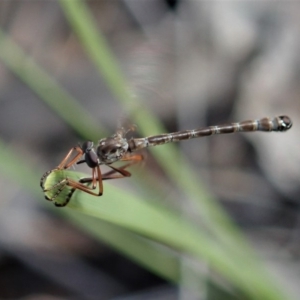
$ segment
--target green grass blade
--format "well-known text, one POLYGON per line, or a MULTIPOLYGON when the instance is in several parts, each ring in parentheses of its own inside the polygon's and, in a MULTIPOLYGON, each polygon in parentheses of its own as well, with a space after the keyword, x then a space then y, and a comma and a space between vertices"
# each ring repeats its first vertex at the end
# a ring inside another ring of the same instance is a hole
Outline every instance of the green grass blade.
MULTIPOLYGON (((187 255, 191 255, 198 259, 205 259, 213 269, 236 285, 251 299, 285 299, 276 288, 270 288, 267 280, 262 277, 257 275, 253 276, 258 271, 254 265, 242 265, 239 257, 231 258, 220 246, 219 242, 214 239, 206 232, 200 230, 182 216, 156 204, 152 204, 151 201, 142 201, 136 196, 132 194, 128 194, 124 195, 124 191, 116 188, 106 188, 105 193, 105 197, 96 197, 81 191, 76 191, 73 195, 68 207, 93 217, 121 226, 138 234, 162 243, 175 249, 187 255), (240 262, 238 265, 236 261, 240 262)), ((53 186, 67 177, 76 181, 87 175, 73 171, 65 170, 55 170, 47 178, 45 184, 46 189, 53 186)), ((47 196, 51 197, 55 193, 55 189, 53 192, 47 192, 47 196)), ((66 191, 71 187, 65 187, 66 191)), ((106 182, 105 185, 110 186, 106 182)))
MULTIPOLYGON (((88 217, 69 209, 57 209, 53 207, 53 212, 58 213, 65 217, 96 238, 107 243, 120 252, 134 260, 160 276, 172 282, 179 283, 179 270, 180 258, 163 248, 159 248, 150 241, 145 240, 138 236, 133 234, 118 226, 114 226, 105 222, 88 217)), ((15 154, 13 149, 8 146, 0 139, 0 172, 5 176, 15 182, 20 186, 29 191, 38 198, 40 198, 41 202, 49 207, 50 203, 45 200, 43 193, 39 186, 40 176, 36 175, 43 172, 38 172, 35 168, 28 166, 26 162, 15 154)))
MULTIPOLYGON (((118 67, 118 64, 109 48, 105 39, 97 28, 91 14, 84 1, 78 0, 70 2, 71 1, 59 0, 69 21, 74 31, 77 35, 88 54, 100 73, 106 80, 108 86, 110 87, 126 110, 137 112, 132 114, 134 121, 143 135, 150 135, 166 131, 160 122, 148 111, 140 106, 137 101, 128 90, 129 86, 118 67)), ((181 155, 174 145, 161 146, 159 150, 155 149, 152 153, 166 173, 174 182, 174 185, 178 187, 187 198, 195 202, 199 215, 209 230, 222 241, 231 253, 237 253, 244 258, 245 262, 250 259, 252 265, 254 263, 250 258, 253 254, 245 239, 224 211, 216 202, 201 183, 198 176, 181 155)))
MULTIPOLYGON (((0 29, 0 58, 11 71, 28 85, 46 103, 59 115, 75 130, 81 135, 96 140, 104 131, 100 129, 96 122, 89 122, 92 118, 76 101, 68 92, 61 88, 57 82, 44 71, 29 57, 0 29), (80 120, 73 117, 80 115, 80 120)), ((179 259, 172 257, 172 255, 154 247, 148 242, 141 242, 139 237, 130 237, 131 242, 130 245, 122 243, 119 237, 118 227, 114 228, 114 235, 107 236, 107 232, 97 228, 91 227, 90 222, 82 221, 79 215, 67 213, 61 212, 74 222, 78 222, 86 231, 91 232, 97 237, 108 242, 111 245, 120 251, 161 276, 173 282, 178 282, 178 271, 179 259), (159 262, 164 261, 164 266, 159 262), (152 255, 156 259, 151 259, 152 255)), ((13 152, 4 142, 0 141, 0 169, 3 174, 12 180, 17 182, 25 188, 30 190, 45 202, 42 192, 38 186, 40 178, 33 169, 26 165, 23 160, 19 159, 13 152)))
MULTIPOLYGON (((147 110, 139 105, 139 102, 133 96, 129 89, 129 85, 122 73, 104 37, 98 29, 91 14, 84 1, 80 0, 69 1, 67 0, 59 0, 69 21, 74 31, 77 35, 90 58, 98 69, 100 75, 103 76, 107 84, 125 109, 130 112, 134 122, 139 125, 139 131, 146 136, 167 131, 158 119, 147 110)), ((201 184, 197 176, 180 155, 176 147, 171 144, 160 147, 159 151, 152 151, 154 156, 168 175, 181 190, 188 195, 189 199, 194 200, 199 209, 199 213, 210 230, 232 248, 236 248, 236 243, 239 243, 244 252, 248 252, 249 248, 244 246, 246 242, 229 218, 201 184), (185 176, 186 180, 181 180, 182 176, 178 176, 179 172, 185 176), (181 162, 180 167, 176 164, 173 162, 181 162)))
MULTIPOLYGON (((201 186, 193 172, 182 159, 174 146, 168 145, 153 153, 175 184, 180 188, 192 199, 199 202, 199 210, 206 226, 214 235, 210 236, 183 218, 175 215, 170 211, 147 202, 142 202, 136 196, 108 187, 105 198, 96 199, 78 192, 70 204, 71 207, 84 213, 121 226, 137 233, 159 241, 200 259, 205 258, 219 273, 245 291, 250 298, 257 299, 285 299, 275 286, 266 278, 264 273, 253 258, 245 240, 239 233, 230 220, 201 186), (178 167, 173 162, 183 162, 180 171, 186 180, 180 180, 178 175, 178 167)), ((88 114, 64 91, 58 88, 58 84, 29 58, 1 31, 0 36, 0 57, 4 63, 59 114, 69 124, 83 136, 95 139, 99 137, 100 132, 88 114), (82 116, 81 121, 73 117, 79 114, 82 116), (75 113, 70 117, 70 110, 75 113)), ((75 31, 84 29, 80 35, 85 49, 94 48, 88 51, 91 57, 100 61, 96 64, 106 79, 112 89, 129 111, 138 107, 136 101, 132 98, 112 56, 107 60, 107 53, 110 53, 103 37, 100 44, 97 38, 96 44, 90 45, 93 41, 95 31, 91 17, 83 2, 75 0, 73 1, 61 1, 70 20, 76 21, 75 31), (84 35, 90 35, 89 39, 84 39, 84 35)), ((6 174, 26 185, 31 186, 35 176, 30 179, 28 174, 18 164, 18 160, 3 146, 0 152, 7 161, 1 161, 0 166, 6 174)), ((160 123, 144 109, 139 109, 135 117, 135 121, 139 126, 142 132, 147 135, 164 131, 160 123)), ((35 178, 35 184, 38 185, 39 179, 35 178)), ((53 183, 58 180, 54 176, 53 183)))
POLYGON ((96 25, 93 18, 91 18, 90 13, 84 2, 76 0, 70 1, 59 1, 64 10, 65 14, 79 38, 92 60, 98 70, 102 70, 101 73, 111 90, 116 95, 117 99, 121 99, 124 103, 131 103, 133 99, 128 83, 124 79, 118 65, 106 44, 105 38, 98 34, 96 25))
POLYGON ((93 139, 97 140, 101 134, 104 134, 105 132, 87 111, 79 104, 75 98, 70 95, 55 79, 48 74, 40 67, 13 42, 0 28, 0 58, 3 63, 18 77, 26 84, 50 107, 68 124, 82 136, 88 139, 93 139))
POLYGON ((63 213, 69 219, 76 225, 93 236, 106 243, 111 247, 124 254, 131 259, 161 277, 169 281, 176 283, 180 283, 180 257, 167 249, 160 247, 149 240, 137 235, 130 231, 102 220, 79 214, 75 211, 70 209, 65 209, 63 213))

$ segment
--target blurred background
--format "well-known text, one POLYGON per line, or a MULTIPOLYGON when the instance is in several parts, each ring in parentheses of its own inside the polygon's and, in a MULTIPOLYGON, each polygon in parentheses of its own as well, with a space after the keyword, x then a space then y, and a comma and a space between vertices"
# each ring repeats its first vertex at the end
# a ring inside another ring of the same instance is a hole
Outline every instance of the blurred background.
MULTIPOLYGON (((255 133, 217 136, 184 142, 174 145, 203 183, 207 191, 230 216, 249 242, 274 282, 294 300, 300 292, 299 282, 300 276, 299 162, 300 74, 300 4, 296 2, 208 1, 186 0, 158 0, 86 1, 87 8, 99 33, 103 35, 125 78, 134 102, 121 103, 107 82, 107 75, 100 75, 71 19, 67 1, 1 1, 0 2, 0 157, 0 206, 0 299, 243 299, 229 279, 215 273, 213 267, 204 259, 195 261, 188 256, 179 254, 169 245, 134 234, 133 238, 143 239, 168 253, 176 252, 178 260, 176 278, 153 270, 125 247, 131 243, 129 238, 117 246, 97 232, 97 225, 119 240, 118 235, 133 233, 108 222, 94 224, 92 218, 75 211, 76 219, 62 212, 71 208, 54 209, 52 203, 46 202, 39 186, 39 179, 44 172, 57 166, 70 148, 87 139, 97 140, 111 134, 124 122, 135 122, 140 108, 146 110, 164 125, 167 132, 280 115, 289 115, 293 121, 293 128, 285 133, 255 133), (65 102, 59 92, 55 92, 54 82, 70 96, 65 102), (32 66, 37 67, 52 79, 48 83, 32 66), (185 265, 193 265, 197 276, 186 272, 185 265), (183 282, 194 282, 196 289, 187 289, 183 282)), ((163 145, 143 154, 147 157, 141 167, 132 169, 132 178, 112 183, 127 191, 139 193, 141 202, 146 201, 147 193, 136 179, 135 172, 150 181, 156 179, 148 201, 170 207, 188 219, 202 222, 193 205, 184 197, 180 188, 166 173, 153 154, 165 150, 163 145)), ((177 180, 184 182, 186 178, 180 167, 180 161, 171 161, 178 166, 177 180)), ((138 129, 143 124, 137 124, 137 137, 145 134, 138 129)))

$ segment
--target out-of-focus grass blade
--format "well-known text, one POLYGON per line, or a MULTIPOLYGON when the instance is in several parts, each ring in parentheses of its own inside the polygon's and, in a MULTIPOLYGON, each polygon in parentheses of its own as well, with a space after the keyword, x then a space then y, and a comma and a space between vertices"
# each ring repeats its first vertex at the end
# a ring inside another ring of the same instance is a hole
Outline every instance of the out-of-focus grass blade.
MULTIPOLYGON (((115 94, 126 110, 128 110, 134 119, 133 121, 138 124, 139 130, 144 136, 165 132, 166 130, 156 117, 141 106, 130 91, 130 86, 123 76, 121 71, 104 38, 99 31, 89 10, 83 0, 76 0, 72 1, 64 0, 59 0, 69 21, 85 49, 101 75, 105 78, 108 85, 115 94)), ((236 243, 239 243, 243 252, 249 252, 249 248, 245 246, 247 243, 228 217, 203 186, 194 171, 188 167, 188 163, 181 157, 175 145, 164 145, 158 150, 152 152, 155 157, 168 175, 182 191, 198 204, 199 214, 211 231, 232 248, 236 248, 236 243)))
POLYGON ((12 182, 16 182, 17 187, 22 186, 26 188, 26 189, 30 189, 33 193, 37 194, 39 190, 38 186, 39 184, 39 179, 34 168, 30 168, 27 166, 25 161, 16 155, 14 153, 13 149, 12 149, 0 139, 0 170, 3 175, 12 180, 12 182))
POLYGON ((0 60, 26 84, 48 105, 67 123, 83 137, 90 139, 96 140, 99 138, 99 134, 104 134, 105 132, 87 111, 52 77, 49 75, 41 68, 14 43, 0 28, 0 60))
MULTIPOLYGON (((178 188, 198 205, 199 213, 203 222, 209 231, 216 236, 219 240, 223 242, 229 255, 233 256, 236 260, 240 259, 244 267, 257 265, 257 272, 256 276, 262 276, 262 281, 265 280, 259 264, 255 261, 254 256, 245 239, 223 210, 208 193, 201 183, 198 176, 179 153, 174 145, 166 145, 152 151, 152 152, 166 173, 174 182, 178 188)), ((106 79, 107 83, 123 105, 129 111, 137 111, 137 114, 133 114, 135 123, 139 125, 139 130, 145 135, 152 135, 166 131, 159 121, 150 112, 139 106, 139 104, 129 91, 128 84, 122 75, 117 63, 104 38, 98 29, 89 10, 83 0, 75 0, 71 2, 66 0, 59 0, 68 19, 79 39, 102 76, 106 79)))
MULTIPOLYGON (((124 192, 116 188, 108 188, 109 184, 105 183, 106 186, 105 193, 102 197, 96 197, 78 190, 74 193, 68 206, 83 213, 120 226, 144 236, 160 242, 182 252, 186 255, 190 255, 199 259, 205 259, 213 269, 233 283, 252 299, 285 299, 276 288, 271 289, 268 285, 266 280, 262 281, 260 276, 255 275, 256 268, 248 264, 247 269, 240 269, 244 266, 240 265, 223 251, 218 242, 206 233, 202 232, 182 216, 175 213, 149 201, 142 201, 136 196, 132 194, 124 196, 124 192)), ((49 174, 44 185, 48 187, 53 186, 63 178, 67 177, 76 181, 87 176, 74 171, 64 170, 65 171, 57 170, 49 174)))
MULTIPOLYGON (((43 174, 35 168, 28 166, 25 161, 16 155, 13 149, 8 146, 0 139, 0 170, 3 175, 17 183, 18 189, 20 186, 29 191, 38 198, 40 198, 41 202, 48 206, 48 208, 53 207, 54 211, 66 217, 74 223, 80 225, 81 228, 102 241, 104 241, 120 252, 133 259, 167 280, 179 283, 179 257, 163 248, 155 245, 151 242, 129 232, 122 228, 81 214, 68 208, 64 209, 55 208, 48 202, 44 198, 43 193, 39 186, 40 176, 36 174, 43 174)), ((132 197, 123 192, 123 197, 127 201, 126 197, 132 197)), ((109 187, 113 189, 114 187, 109 187)))
MULTIPOLYGON (((177 255, 173 254, 162 247, 158 247, 150 241, 140 237, 120 227, 79 214, 76 211, 66 208, 64 209, 55 209, 55 211, 67 217, 73 222, 94 236, 100 238, 119 251, 130 257, 154 272, 168 280, 178 283, 180 278, 180 259, 177 255)), ((13 150, 0 140, 0 169, 3 174, 25 188, 29 190, 43 201, 47 205, 52 204, 43 199, 43 194, 38 186, 39 180, 36 169, 34 171, 22 160, 15 154, 13 150)), ((114 199, 118 201, 121 199, 118 211, 113 211, 115 207, 111 207, 110 213, 117 214, 113 219, 118 219, 119 210, 130 205, 130 199, 135 196, 119 191, 114 199)), ((64 171, 61 174, 58 172, 52 174, 47 182, 46 179, 46 186, 48 187, 56 183, 67 175, 75 176, 74 179, 76 180, 83 175, 72 171, 64 171), (57 178, 54 174, 61 175, 57 178)), ((96 205, 100 211, 102 204, 110 201, 109 194, 104 203, 104 198, 99 198, 95 197, 91 200, 96 200, 96 205)), ((85 198, 79 201, 85 206, 85 198)), ((109 189, 114 190, 114 187, 109 187, 109 189)), ((111 221, 109 217, 105 219, 111 221)), ((79 207, 75 205, 76 210, 79 207)))
MULTIPOLYGON (((174 162, 182 161, 175 147, 168 145, 154 152, 156 157, 168 174, 181 189, 193 199, 201 199, 201 215, 208 229, 212 231, 224 245, 204 234, 200 228, 193 227, 188 221, 178 217, 166 209, 139 201, 136 197, 124 192, 120 193, 113 189, 108 189, 107 195, 111 201, 107 202, 110 206, 103 205, 104 201, 102 197, 98 202, 78 191, 69 206, 92 216, 117 224, 143 235, 156 239, 175 248, 200 258, 208 259, 209 263, 221 274, 234 283, 250 297, 254 299, 286 299, 278 289, 265 277, 264 273, 252 257, 245 241, 240 235, 229 219, 201 187, 194 173, 183 163, 180 171, 185 180, 181 180, 178 175, 178 168, 174 162), (133 211, 127 211, 131 208, 133 204, 133 211)), ((89 123, 92 119, 69 95, 57 87, 57 83, 43 71, 16 46, 4 33, 0 30, 0 59, 16 74, 76 130, 82 135, 94 139, 99 138, 100 132, 94 122, 89 123), (70 118, 70 109, 74 112, 70 118), (73 115, 82 117, 80 120, 73 115)), ((76 23, 78 33, 84 27, 81 37, 84 47, 93 42, 94 37, 99 34, 93 25, 92 19, 82 1, 76 0, 72 1, 61 1, 71 21, 76 23), (91 36, 87 41, 84 36, 91 36), (87 27, 82 26, 86 22, 87 27)), ((120 72, 110 63, 114 60, 108 59, 99 71, 109 73, 105 77, 114 91, 130 110, 138 107, 136 103, 129 92, 120 72), (115 84, 111 84, 112 80, 115 80, 115 84)), ((158 121, 144 109, 139 109, 135 119, 144 135, 159 133, 164 130, 158 121)), ((14 160, 4 147, 0 151, 11 162, 1 160, 0 167, 21 184, 31 185, 31 181, 25 173, 22 178, 18 177, 24 171, 17 166, 18 160, 14 160)), ((90 55, 96 60, 102 60, 109 51, 103 51, 102 47, 108 48, 104 42, 99 46, 97 38, 91 46, 90 55)), ((57 180, 53 174, 53 183, 57 180)), ((40 180, 36 178, 36 186, 40 180)))
MULTIPOLYGON (((44 101, 74 129, 81 135, 96 140, 101 136, 104 132, 87 112, 76 101, 69 93, 59 86, 57 82, 44 71, 29 57, 0 29, 0 58, 3 63, 32 89, 44 101), (81 118, 74 118, 80 114, 81 118)), ((141 239, 136 235, 128 237, 130 244, 125 243, 119 238, 120 236, 127 237, 123 230, 117 226, 110 230, 112 234, 108 236, 106 231, 101 228, 93 227, 92 221, 86 222, 87 218, 65 210, 59 210, 60 213, 67 216, 72 221, 80 224, 82 228, 102 240, 106 241, 113 247, 134 259, 154 272, 167 279, 174 282, 178 282, 179 275, 178 271, 180 263, 178 257, 172 255, 168 252, 153 246, 150 242, 141 239), (164 266, 160 263, 164 260, 164 266), (122 230, 121 235, 118 230, 122 230)), ((44 203, 50 205, 46 201, 39 187, 40 177, 36 175, 43 173, 26 165, 24 161, 14 154, 14 151, 2 141, 0 139, 0 169, 3 174, 25 188, 31 190, 44 203)), ((126 192, 123 192, 123 198, 126 202, 126 192)), ((59 209, 55 209, 56 214, 59 209)), ((110 227, 107 223, 106 227, 110 227)))
POLYGON ((114 94, 116 95, 117 99, 121 99, 127 104, 132 102, 132 97, 129 85, 124 79, 118 65, 106 44, 105 38, 98 34, 94 21, 86 7, 84 2, 75 0, 71 1, 66 1, 60 1, 66 15, 71 23, 74 30, 79 37, 85 48, 86 49, 98 70, 102 70, 101 74, 104 78, 114 94))
POLYGON ((70 209, 64 209, 64 215, 71 220, 74 224, 95 237, 121 252, 134 261, 138 262, 138 263, 159 276, 169 281, 176 283, 180 283, 180 259, 179 255, 166 249, 164 249, 155 243, 136 234, 130 231, 100 219, 92 218, 90 216, 79 214, 75 211, 70 209))

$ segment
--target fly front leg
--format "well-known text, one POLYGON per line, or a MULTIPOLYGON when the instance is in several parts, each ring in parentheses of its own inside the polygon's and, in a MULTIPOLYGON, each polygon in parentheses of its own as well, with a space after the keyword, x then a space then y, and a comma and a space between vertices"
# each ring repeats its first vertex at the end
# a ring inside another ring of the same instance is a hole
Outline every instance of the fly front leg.
POLYGON ((61 170, 70 168, 73 165, 81 158, 84 153, 80 146, 76 146, 76 147, 71 148, 69 152, 68 153, 57 167, 44 173, 40 180, 40 186, 43 190, 45 193, 45 189, 44 186, 45 180, 49 175, 51 173, 56 170, 61 170), (74 151, 78 152, 77 153, 68 163, 68 161, 74 151))
POLYGON ((76 146, 72 148, 71 148, 67 155, 65 157, 62 161, 57 167, 56 169, 67 169, 69 168, 73 165, 81 158, 84 153, 84 152, 80 146, 76 146), (68 160, 71 156, 74 151, 78 152, 77 153, 69 162, 67 162, 68 160))

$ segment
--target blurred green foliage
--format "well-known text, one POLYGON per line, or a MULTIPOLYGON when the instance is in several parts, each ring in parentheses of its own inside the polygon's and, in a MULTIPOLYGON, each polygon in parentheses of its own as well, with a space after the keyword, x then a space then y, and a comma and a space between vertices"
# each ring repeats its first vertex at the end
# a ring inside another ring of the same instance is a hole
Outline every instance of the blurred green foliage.
MULTIPOLYGON (((196 290, 201 288, 203 280, 214 280, 214 273, 221 275, 233 288, 233 294, 240 295, 240 299, 266 299, 279 300, 288 299, 263 268, 259 260, 253 253, 246 240, 224 211, 202 185, 198 176, 174 145, 167 145, 152 152, 154 156, 167 176, 180 191, 184 201, 193 201, 203 225, 195 224, 186 216, 148 199, 141 199, 142 196, 111 186, 105 182, 104 196, 99 198, 77 191, 67 207, 55 211, 98 239, 104 241, 158 275, 178 284, 184 284, 196 290), (190 264, 185 270, 192 274, 194 285, 185 279, 182 273, 185 258, 194 261, 193 268, 190 264), (201 263, 205 263, 212 272, 202 273, 197 266, 201 263), (179 168, 181 176, 178 176, 179 168)), ((157 134, 165 131, 161 123, 145 108, 140 106, 138 100, 134 98, 113 54, 95 23, 92 14, 83 0, 60 0, 61 6, 73 30, 87 54, 125 111, 129 112, 143 135, 157 134)), ((105 132, 73 97, 18 47, 4 32, 0 30, 0 58, 12 72, 22 80, 52 109, 82 137, 96 140, 105 132)), ((0 171, 14 179, 39 198, 43 198, 38 187, 40 170, 34 171, 14 154, 14 150, 0 142, 0 171)), ((67 173, 52 172, 47 179, 47 185, 54 185, 65 176, 69 176, 77 180, 81 174, 71 171, 67 173)))

